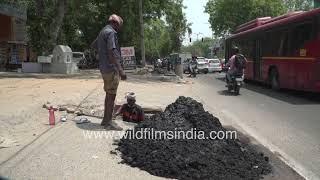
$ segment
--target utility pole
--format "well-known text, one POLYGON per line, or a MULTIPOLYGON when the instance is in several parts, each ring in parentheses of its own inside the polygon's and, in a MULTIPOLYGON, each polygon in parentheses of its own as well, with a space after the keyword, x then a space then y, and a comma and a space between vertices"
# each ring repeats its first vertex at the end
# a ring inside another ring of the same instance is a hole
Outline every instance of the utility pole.
POLYGON ((142 3, 143 5, 143 0, 139 0, 139 12, 140 28, 140 38, 141 52, 141 56, 142 60, 141 62, 143 67, 144 67, 146 63, 145 56, 145 52, 144 37, 144 29, 143 14, 142 3))
POLYGON ((203 33, 199 32, 200 33, 196 33, 197 39, 198 42, 199 40, 199 35, 202 35, 203 37, 203 33))

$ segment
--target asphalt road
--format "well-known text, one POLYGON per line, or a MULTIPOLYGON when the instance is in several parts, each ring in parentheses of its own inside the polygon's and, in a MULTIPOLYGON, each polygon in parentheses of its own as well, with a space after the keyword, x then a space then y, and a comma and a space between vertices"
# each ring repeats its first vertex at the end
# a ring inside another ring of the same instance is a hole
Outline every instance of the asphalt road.
POLYGON ((275 92, 263 86, 251 83, 246 83, 242 89, 239 96, 234 96, 233 94, 229 94, 226 90, 224 79, 224 74, 215 74, 199 75, 194 81, 193 92, 198 96, 208 109, 218 113, 224 124, 228 124, 239 127, 277 154, 288 164, 294 168, 297 172, 308 179, 320 179, 320 100, 319 94, 312 94, 283 90, 279 92, 275 92))

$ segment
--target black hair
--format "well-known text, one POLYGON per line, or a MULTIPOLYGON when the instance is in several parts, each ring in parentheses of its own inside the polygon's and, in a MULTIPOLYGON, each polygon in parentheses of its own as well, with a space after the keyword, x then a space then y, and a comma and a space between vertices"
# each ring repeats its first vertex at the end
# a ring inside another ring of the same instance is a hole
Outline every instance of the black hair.
POLYGON ((240 49, 236 46, 235 46, 231 49, 233 49, 234 53, 240 53, 240 49))

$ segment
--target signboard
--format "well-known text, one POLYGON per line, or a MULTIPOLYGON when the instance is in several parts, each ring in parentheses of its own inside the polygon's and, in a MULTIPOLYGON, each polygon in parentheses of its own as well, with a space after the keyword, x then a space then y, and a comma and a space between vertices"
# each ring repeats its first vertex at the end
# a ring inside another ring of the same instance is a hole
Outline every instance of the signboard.
POLYGON ((124 57, 131 57, 135 56, 135 52, 134 47, 121 47, 121 56, 124 57))
POLYGON ((121 53, 122 61, 124 69, 135 69, 136 67, 136 63, 134 47, 121 47, 121 53))
POLYGON ((126 69, 135 69, 136 67, 136 62, 135 57, 122 57, 123 68, 126 69))

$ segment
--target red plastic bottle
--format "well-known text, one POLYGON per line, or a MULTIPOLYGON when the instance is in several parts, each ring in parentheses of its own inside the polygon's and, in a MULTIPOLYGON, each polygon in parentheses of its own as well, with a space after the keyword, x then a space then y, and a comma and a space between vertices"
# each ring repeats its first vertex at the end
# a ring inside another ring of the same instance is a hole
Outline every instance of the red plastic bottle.
POLYGON ((55 125, 55 116, 54 112, 55 110, 51 105, 49 109, 48 108, 49 112, 49 125, 55 125))

